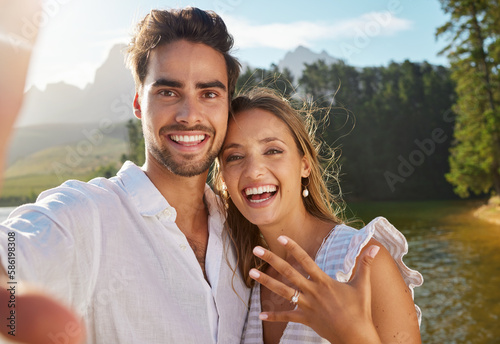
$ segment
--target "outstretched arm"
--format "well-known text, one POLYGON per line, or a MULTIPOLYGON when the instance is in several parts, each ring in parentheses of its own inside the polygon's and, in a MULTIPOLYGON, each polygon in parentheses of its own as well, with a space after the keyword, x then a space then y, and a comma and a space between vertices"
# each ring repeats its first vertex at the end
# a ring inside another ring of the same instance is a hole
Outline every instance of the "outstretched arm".
MULTIPOLYGON (((310 327, 323 337, 332 342, 339 343, 420 343, 420 337, 417 318, 411 295, 388 252, 375 241, 371 241, 359 257, 356 266, 356 271, 351 281, 344 283, 336 281, 323 272, 303 249, 292 240, 285 237, 280 237, 282 243, 302 266, 310 277, 308 280, 286 262, 269 251, 264 251, 262 258, 300 290, 297 308, 292 311, 262 313, 260 319, 268 321, 289 321, 302 323, 310 327)), ((253 269, 250 276, 274 292, 289 300, 295 293, 294 289, 262 273, 258 278, 253 269)))
MULTIPOLYGON (((41 9, 39 0, 0 0, 0 170, 0 188, 9 139, 22 104, 26 77, 33 45, 36 39, 37 33, 33 26, 29 32, 23 29, 24 22, 33 18, 41 9)), ((73 313, 50 297, 33 289, 27 290, 20 289, 20 284, 10 284, 8 276, 0 264, 0 336, 8 337, 11 341, 32 344, 41 344, 59 342, 63 337, 66 343, 72 344, 81 343, 84 335, 80 322, 73 313)))
POLYGON ((26 20, 31 20, 41 9, 41 5, 39 0, 25 0, 21 1, 7 0, 0 0, 0 105, 0 171, 3 171, 8 143, 15 122, 22 104, 25 84, 32 48, 37 36, 37 31, 35 26, 31 27, 29 31, 24 27, 26 20))

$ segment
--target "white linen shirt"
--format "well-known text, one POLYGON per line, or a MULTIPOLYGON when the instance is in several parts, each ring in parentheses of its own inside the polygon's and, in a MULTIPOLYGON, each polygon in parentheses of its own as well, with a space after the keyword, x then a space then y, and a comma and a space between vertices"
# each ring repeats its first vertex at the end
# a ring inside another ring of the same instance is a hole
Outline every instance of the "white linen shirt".
POLYGON ((116 176, 110 179, 98 178, 89 182, 69 181, 56 188, 43 192, 35 204, 24 205, 15 210, 0 227, 0 259, 6 271, 8 232, 15 232, 16 279, 40 286, 65 303, 72 306, 85 321, 87 329, 87 343, 239 343, 246 316, 249 293, 238 272, 235 276, 228 265, 236 267, 235 253, 223 234, 224 217, 217 208, 216 197, 207 184, 205 191, 205 198, 209 212, 208 226, 209 234, 205 265, 208 283, 186 238, 176 225, 176 210, 172 208, 141 169, 127 161, 116 176))

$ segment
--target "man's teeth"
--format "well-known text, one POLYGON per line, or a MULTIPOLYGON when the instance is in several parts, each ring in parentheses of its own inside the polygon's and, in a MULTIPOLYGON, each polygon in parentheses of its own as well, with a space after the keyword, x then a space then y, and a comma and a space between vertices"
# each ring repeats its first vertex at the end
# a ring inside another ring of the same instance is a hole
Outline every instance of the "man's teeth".
POLYGON ((185 143, 200 142, 204 140, 205 139, 205 135, 171 135, 170 138, 174 141, 180 143, 185 143))
POLYGON ((265 193, 275 192, 277 189, 275 185, 265 185, 267 186, 262 186, 251 188, 249 188, 245 189, 245 192, 246 196, 255 195, 257 195, 265 193))

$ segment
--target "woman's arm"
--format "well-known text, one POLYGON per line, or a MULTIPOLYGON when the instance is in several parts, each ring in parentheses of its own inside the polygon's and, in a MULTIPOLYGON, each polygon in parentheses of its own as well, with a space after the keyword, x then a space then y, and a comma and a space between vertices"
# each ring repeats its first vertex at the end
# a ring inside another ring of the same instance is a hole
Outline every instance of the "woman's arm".
MULTIPOLYGON (((383 343, 421 343, 417 314, 412 296, 412 293, 405 283, 393 259, 387 249, 377 241, 373 239, 365 246, 360 255, 362 257, 364 251, 368 250, 371 245, 376 245, 380 247, 377 257, 373 262, 371 266, 370 276, 371 286, 371 306, 373 323, 382 342, 383 343)), ((360 263, 359 257, 352 275, 354 276, 360 263)))
MULTIPOLYGON (((307 279, 286 262, 271 252, 263 249, 254 251, 254 253, 263 252, 262 258, 300 290, 297 308, 292 311, 261 313, 261 319, 266 321, 299 322, 311 327, 322 337, 334 343, 421 343, 417 319, 411 293, 407 288, 390 254, 377 241, 370 241, 358 257, 353 277, 348 283, 342 283, 333 279, 321 270, 307 253, 290 238, 280 237, 284 246, 304 268, 311 278, 307 279), (382 251, 379 258, 379 248, 382 251)), ((252 268, 250 276, 277 294, 290 301, 296 290, 252 268)))

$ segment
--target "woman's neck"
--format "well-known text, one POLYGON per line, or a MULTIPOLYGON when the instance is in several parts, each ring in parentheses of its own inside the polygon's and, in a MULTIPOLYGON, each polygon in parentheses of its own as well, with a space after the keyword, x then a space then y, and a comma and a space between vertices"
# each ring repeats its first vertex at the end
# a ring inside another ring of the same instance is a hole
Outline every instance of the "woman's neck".
POLYGON ((319 219, 306 212, 298 216, 291 217, 280 223, 267 226, 259 226, 259 229, 264 237, 271 251, 286 261, 289 257, 289 253, 277 240, 278 236, 285 235, 293 240, 298 244, 314 259, 316 254, 324 239, 336 224, 336 223, 319 219))

